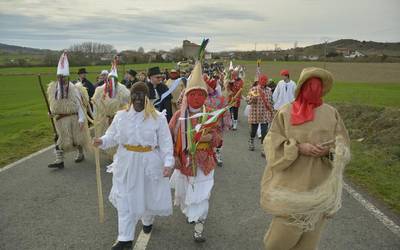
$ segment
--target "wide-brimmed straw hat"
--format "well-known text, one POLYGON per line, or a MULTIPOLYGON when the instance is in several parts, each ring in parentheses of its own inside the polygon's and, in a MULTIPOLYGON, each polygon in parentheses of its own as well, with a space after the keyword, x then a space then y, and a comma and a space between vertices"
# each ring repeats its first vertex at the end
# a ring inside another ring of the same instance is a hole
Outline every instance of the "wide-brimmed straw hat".
POLYGON ((296 90, 295 95, 297 97, 300 91, 302 86, 309 78, 316 77, 321 79, 323 86, 323 91, 322 96, 326 95, 331 89, 333 85, 333 78, 332 74, 328 71, 324 69, 315 67, 307 67, 309 68, 304 68, 301 73, 298 81, 296 90))

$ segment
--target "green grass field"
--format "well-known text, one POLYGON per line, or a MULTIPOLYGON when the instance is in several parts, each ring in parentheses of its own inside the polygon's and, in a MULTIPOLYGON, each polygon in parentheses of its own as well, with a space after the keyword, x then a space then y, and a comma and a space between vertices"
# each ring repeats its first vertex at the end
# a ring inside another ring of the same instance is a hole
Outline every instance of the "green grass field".
MULTIPOLYGON (((361 134, 369 139, 362 143, 354 141, 352 147, 353 159, 346 171, 346 175, 355 183, 364 188, 387 204, 395 211, 400 213, 400 157, 400 148, 390 141, 383 142, 372 139, 381 135, 370 132, 371 128, 369 124, 375 122, 377 113, 359 107, 365 105, 391 111, 392 116, 400 117, 400 70, 396 71, 396 68, 400 69, 399 64, 331 64, 327 64, 327 69, 340 76, 335 84, 333 90, 325 97, 326 101, 341 104, 345 103, 357 106, 361 113, 365 110, 367 118, 354 122, 357 117, 356 108, 340 112, 345 113, 345 122, 354 140, 358 139, 361 134), (367 66, 368 76, 365 72, 363 65, 367 66), (355 76, 362 80, 355 81, 355 76), (382 76, 391 76, 386 78, 382 76)), ((39 87, 36 74, 40 73, 44 74, 42 80, 45 85, 55 78, 55 68, 45 67, 34 67, 30 68, 0 68, 0 134, 0 167, 17 160, 52 143, 52 132, 45 105, 39 87), (33 74, 25 76, 18 76, 9 74, 33 74)), ((292 78, 296 80, 301 68, 310 65, 310 63, 296 63, 271 62, 263 64, 263 71, 278 80, 279 69, 286 68, 292 71, 292 78)), ((393 135, 386 135, 396 141, 399 137, 399 132, 397 131, 400 126, 398 118, 388 115, 382 127, 391 126, 393 135)), ((247 66, 247 86, 252 81, 255 70, 255 66, 253 62, 241 62, 247 66)), ((108 69, 108 66, 91 66, 86 68, 91 73, 88 77, 93 83, 97 73, 104 69, 108 69)), ((126 65, 125 70, 132 68, 138 71, 143 70, 156 64, 140 64, 138 65, 126 65)), ((79 67, 71 67, 71 80, 77 76, 73 74, 79 67)), ((161 68, 172 67, 172 64, 159 64, 161 68)), ((124 76, 120 65, 119 71, 120 77, 124 76)), ((317 66, 323 66, 319 62, 317 66)))

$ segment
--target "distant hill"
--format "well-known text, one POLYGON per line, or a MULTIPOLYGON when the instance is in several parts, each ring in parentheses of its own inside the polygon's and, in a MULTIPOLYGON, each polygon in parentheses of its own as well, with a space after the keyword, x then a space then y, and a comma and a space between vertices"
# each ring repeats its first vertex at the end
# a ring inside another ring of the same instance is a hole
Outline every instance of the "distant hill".
POLYGON ((15 54, 43 54, 49 52, 55 52, 57 51, 46 49, 38 49, 34 48, 24 47, 19 46, 11 45, 0 43, 0 51, 3 55, 4 53, 15 54))
MULTIPOLYGON (((380 55, 384 54, 388 56, 400 56, 400 42, 394 43, 388 43, 369 41, 360 41, 352 39, 342 39, 328 43, 327 44, 327 48, 328 52, 333 51, 344 51, 348 50, 353 51, 357 51, 361 52, 366 55, 380 55)), ((323 42, 322 44, 318 44, 309 46, 302 48, 303 52, 306 54, 324 55, 325 45, 323 42)))
MULTIPOLYGON (((282 61, 309 60, 349 61, 368 62, 400 62, 400 42, 394 43, 388 43, 369 41, 360 41, 352 39, 342 39, 333 42, 317 44, 309 46, 289 49, 285 50, 269 51, 225 51, 212 53, 214 59, 230 58, 234 58, 242 60, 255 60, 259 59, 266 60, 278 60, 282 61)), ((0 43, 0 67, 23 66, 49 66, 57 64, 60 52, 56 50, 41 49, 10 45, 0 43)), ((142 63, 151 60, 159 62, 164 61, 163 56, 169 61, 175 56, 179 55, 179 51, 172 50, 168 52, 164 51, 160 51, 144 53, 133 51, 129 53, 123 51, 119 53, 124 57, 124 63, 142 63)), ((71 65, 103 65, 111 60, 111 56, 118 52, 114 50, 109 54, 110 58, 106 57, 101 54, 83 56, 70 51, 69 57, 71 65)))

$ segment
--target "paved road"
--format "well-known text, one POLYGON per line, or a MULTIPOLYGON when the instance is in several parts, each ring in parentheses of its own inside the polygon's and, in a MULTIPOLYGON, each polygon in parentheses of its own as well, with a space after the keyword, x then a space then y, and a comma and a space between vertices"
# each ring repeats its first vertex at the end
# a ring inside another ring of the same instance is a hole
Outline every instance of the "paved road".
MULTIPOLYGON (((46 165, 54 159, 50 150, 1 173, 0 174, 0 250, 33 249, 83 249, 109 249, 116 237, 116 212, 109 202, 105 201, 106 222, 99 225, 97 214, 97 201, 94 160, 90 154, 83 163, 77 164, 72 162, 73 154, 67 155, 65 170, 49 170, 46 165)), ((184 217, 177 208, 171 217, 157 219, 150 239, 146 249, 154 250, 169 249, 262 249, 262 239, 271 218, 259 208, 259 185, 265 162, 260 156, 259 145, 255 152, 248 152, 247 147, 247 123, 243 120, 238 131, 227 133, 224 151, 224 167, 217 169, 215 187, 213 191, 208 219, 206 225, 207 242, 199 245, 192 241, 192 225, 186 224, 184 217)), ((329 222, 323 236, 320 249, 337 250, 369 250, 400 249, 400 238, 391 232, 359 203, 344 191, 343 207, 335 218, 329 222)), ((107 197, 111 184, 111 175, 103 173, 103 185, 105 197, 107 197)))

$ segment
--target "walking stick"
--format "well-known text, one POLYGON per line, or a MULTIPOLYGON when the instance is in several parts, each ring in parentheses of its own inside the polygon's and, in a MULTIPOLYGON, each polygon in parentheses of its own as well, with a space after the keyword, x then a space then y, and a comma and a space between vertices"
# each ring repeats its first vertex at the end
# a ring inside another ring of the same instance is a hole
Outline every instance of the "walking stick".
MULTIPOLYGON (((101 224, 104 223, 104 216, 105 218, 104 211, 104 205, 102 187, 101 175, 100 154, 99 149, 98 147, 94 147, 94 151, 96 168, 96 175, 97 191, 98 197, 99 217, 99 221, 101 224)), ((93 119, 93 127, 95 132, 94 133, 95 138, 98 138, 98 129, 95 127, 99 126, 99 121, 94 114, 93 119)), ((92 104, 96 105, 96 102, 92 104)))
POLYGON ((96 147, 94 150, 95 155, 96 171, 96 175, 97 189, 98 197, 99 217, 99 221, 101 224, 104 223, 104 208, 103 195, 102 188, 101 175, 100 160, 100 156, 99 149, 96 147))
POLYGON ((47 96, 43 87, 41 79, 41 75, 39 73, 38 76, 38 80, 41 91, 46 104, 47 109, 50 116, 50 120, 53 128, 54 135, 54 139, 55 143, 56 143, 58 139, 58 135, 56 129, 53 118, 51 116, 51 112, 49 104, 47 97, 47 96))

